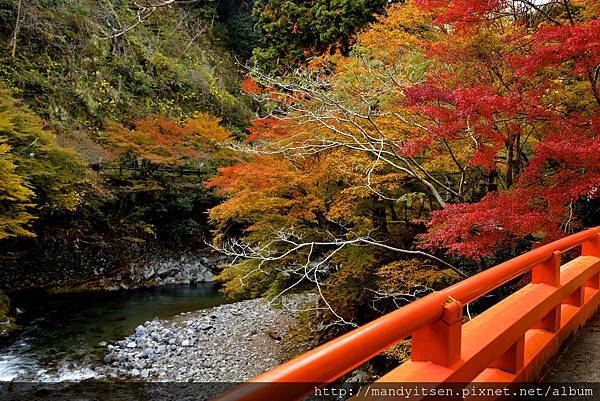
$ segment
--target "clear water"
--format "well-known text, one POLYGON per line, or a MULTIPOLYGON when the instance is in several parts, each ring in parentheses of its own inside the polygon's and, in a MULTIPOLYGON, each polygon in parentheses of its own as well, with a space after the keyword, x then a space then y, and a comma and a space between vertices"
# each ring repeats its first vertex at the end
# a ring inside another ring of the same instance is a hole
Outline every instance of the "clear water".
POLYGON ((167 318, 183 312, 212 307, 225 302, 212 284, 204 284, 195 286, 179 286, 97 293, 82 293, 36 296, 30 295, 14 301, 17 306, 25 310, 20 322, 24 328, 15 339, 0 350, 0 381, 49 381, 80 380, 97 376, 93 368, 100 365, 106 348, 97 346, 101 342, 121 339, 131 334, 136 326, 155 317, 167 318))

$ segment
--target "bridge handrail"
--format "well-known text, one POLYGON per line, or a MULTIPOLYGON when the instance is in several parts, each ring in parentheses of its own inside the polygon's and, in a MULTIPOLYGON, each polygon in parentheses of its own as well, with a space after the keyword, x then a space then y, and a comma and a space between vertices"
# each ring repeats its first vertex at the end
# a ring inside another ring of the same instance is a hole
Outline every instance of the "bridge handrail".
MULTIPOLYGON (((572 235, 542 246, 464 280, 441 291, 435 292, 364 325, 252 379, 251 382, 278 383, 307 383, 306 388, 295 386, 296 394, 288 394, 290 399, 298 399, 314 389, 314 383, 329 383, 349 372, 380 353, 423 328, 431 325, 440 320, 444 314, 449 300, 458 302, 458 305, 465 305, 473 301, 552 258, 556 251, 565 252, 579 246, 583 246, 582 255, 591 254, 599 255, 600 226, 572 235)), ((241 385, 223 396, 219 400, 261 400, 261 392, 269 393, 267 388, 259 386, 247 386, 241 385)))

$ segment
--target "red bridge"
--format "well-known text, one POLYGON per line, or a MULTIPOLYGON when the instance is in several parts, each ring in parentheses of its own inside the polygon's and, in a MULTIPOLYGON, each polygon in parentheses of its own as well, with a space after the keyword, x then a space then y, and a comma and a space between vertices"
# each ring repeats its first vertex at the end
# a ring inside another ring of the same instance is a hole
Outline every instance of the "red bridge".
POLYGON ((538 380, 552 357, 558 353, 561 344, 570 337, 594 314, 600 303, 600 227, 596 227, 543 246, 478 274, 441 291, 433 293, 348 333, 253 379, 251 384, 239 386, 223 396, 221 400, 233 401, 296 400, 314 392, 316 382, 325 386, 407 337, 411 337, 412 347, 411 359, 381 377, 378 382, 419 382, 438 383, 475 382, 480 383, 497 382, 508 383, 538 380), (463 309, 470 303, 508 282, 531 271, 531 282, 469 321, 463 323, 463 309), (579 256, 562 265, 561 258, 566 252, 581 249, 579 256), (270 383, 298 383, 285 392, 270 383))

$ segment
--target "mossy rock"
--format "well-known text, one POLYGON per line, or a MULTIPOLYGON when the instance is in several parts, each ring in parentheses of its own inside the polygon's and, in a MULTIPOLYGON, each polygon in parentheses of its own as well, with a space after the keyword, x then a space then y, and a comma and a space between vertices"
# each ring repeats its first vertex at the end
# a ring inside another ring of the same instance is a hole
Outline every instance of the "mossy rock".
POLYGON ((14 322, 14 318, 9 316, 10 308, 10 301, 7 295, 0 291, 0 338, 8 336, 11 331, 17 329, 17 326, 14 322))

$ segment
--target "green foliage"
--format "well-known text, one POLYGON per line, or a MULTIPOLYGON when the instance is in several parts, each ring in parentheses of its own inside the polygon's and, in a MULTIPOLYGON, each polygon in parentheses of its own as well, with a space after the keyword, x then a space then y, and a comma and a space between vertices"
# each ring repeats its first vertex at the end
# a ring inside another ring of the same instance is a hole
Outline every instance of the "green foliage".
POLYGON ((217 29, 221 28, 223 32, 220 36, 224 38, 227 42, 229 47, 235 51, 242 59, 246 60, 250 58, 253 50, 258 46, 259 38, 254 28, 254 20, 252 15, 252 11, 254 6, 254 0, 219 0, 217 8, 221 23, 216 25, 217 29))
POLYGON ((64 210, 74 211, 81 202, 83 190, 86 184, 84 163, 75 152, 60 147, 56 142, 53 134, 43 129, 43 125, 40 119, 12 97, 8 90, 0 88, 0 178, 0 209, 2 213, 0 217, 0 239, 17 235, 32 235, 26 227, 33 217, 64 210))
POLYGON ((124 121, 158 113, 166 117, 184 118, 201 111, 222 117, 226 124, 244 127, 248 116, 246 107, 236 96, 239 90, 234 60, 219 38, 214 36, 210 28, 212 13, 208 14, 206 7, 178 6, 161 9, 135 28, 116 38, 109 38, 114 32, 109 26, 127 26, 135 21, 136 9, 132 1, 102 2, 87 0, 60 2, 49 0, 35 0, 22 3, 21 27, 18 35, 15 59, 10 56, 10 42, 16 19, 16 0, 0 0, 0 46, 3 55, 0 59, 0 78, 7 86, 17 88, 35 112, 60 131, 83 129, 100 134, 106 122, 117 120, 124 121))
POLYGON ((110 276, 129 267, 130 263, 145 258, 159 258, 169 254, 177 258, 182 251, 193 251, 203 248, 209 234, 205 210, 218 202, 218 198, 202 185, 186 177, 168 176, 152 178, 115 173, 107 177, 110 192, 102 188, 94 188, 87 193, 76 213, 57 213, 35 220, 32 229, 37 234, 34 238, 22 237, 18 240, 1 242, 0 265, 0 288, 59 287, 63 288, 86 283, 110 276))
POLYGON ((218 198, 208 190, 200 183, 190 182, 184 178, 178 179, 166 177, 154 180, 153 185, 146 179, 129 179, 121 181, 115 178, 112 184, 115 195, 105 213, 107 222, 114 218, 118 218, 124 223, 122 229, 135 233, 141 233, 140 237, 148 242, 159 241, 163 247, 171 249, 184 249, 192 247, 202 247, 209 233, 205 210, 218 202, 218 198))
POLYGON ((225 268, 217 278, 217 281, 223 283, 223 291, 230 297, 234 299, 254 298, 262 296, 270 291, 272 292, 276 287, 274 277, 277 277, 276 272, 270 268, 266 270, 258 270, 258 262, 253 260, 247 260, 225 268))
POLYGON ((0 291, 0 338, 7 337, 10 331, 17 329, 17 327, 14 322, 14 317, 9 316, 10 308, 10 301, 4 292, 0 291))
POLYGON ((383 12, 385 6, 389 4, 388 0, 369 1, 365 0, 320 0, 316 1, 264 0, 257 0, 254 7, 254 14, 260 47, 253 51, 253 60, 261 66, 267 69, 276 69, 283 64, 293 64, 304 61, 316 53, 338 49, 345 53, 349 50, 354 34, 374 19, 376 14, 383 12))

